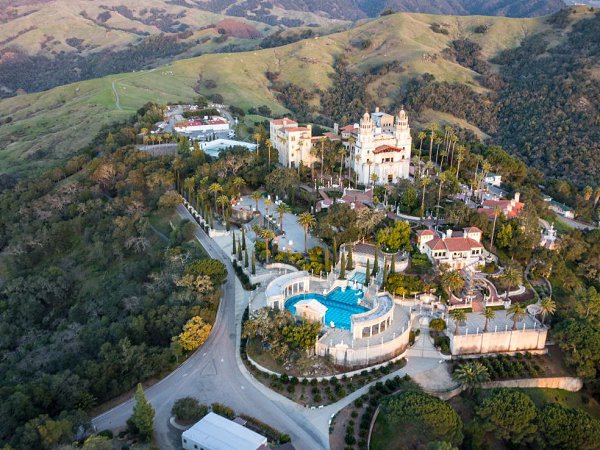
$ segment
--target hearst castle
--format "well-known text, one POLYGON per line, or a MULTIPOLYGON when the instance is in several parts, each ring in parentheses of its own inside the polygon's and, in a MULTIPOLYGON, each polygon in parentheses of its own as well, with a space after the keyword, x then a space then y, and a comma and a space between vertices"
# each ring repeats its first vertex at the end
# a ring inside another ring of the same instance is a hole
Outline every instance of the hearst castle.
POLYGON ((371 113, 365 112, 358 124, 353 124, 338 128, 336 123, 333 131, 320 136, 312 136, 312 126, 300 127, 296 121, 287 118, 270 120, 270 139, 273 146, 279 153, 279 162, 286 167, 296 167, 301 163, 307 166, 320 159, 319 152, 311 152, 313 146, 318 147, 321 140, 325 138, 335 142, 341 142, 348 150, 345 166, 349 165, 357 174, 359 183, 366 185, 372 182, 376 184, 385 184, 408 178, 411 154, 411 145, 412 141, 406 112, 402 108, 395 116, 376 109, 371 113))

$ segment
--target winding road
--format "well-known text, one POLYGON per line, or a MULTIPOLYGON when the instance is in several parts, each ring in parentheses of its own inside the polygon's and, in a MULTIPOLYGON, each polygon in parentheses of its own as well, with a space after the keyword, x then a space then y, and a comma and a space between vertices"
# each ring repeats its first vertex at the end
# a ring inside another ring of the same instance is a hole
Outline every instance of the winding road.
MULTIPOLYGON (((244 366, 239 355, 239 336, 241 329, 241 318, 249 300, 248 292, 244 291, 232 267, 228 256, 197 226, 196 237, 212 258, 222 261, 226 265, 230 275, 223 287, 223 295, 212 332, 205 344, 184 363, 169 375, 146 390, 146 396, 155 409, 155 435, 157 443, 162 450, 181 448, 180 433, 169 425, 170 413, 174 400, 191 395, 206 404, 220 402, 233 408, 236 412, 249 414, 279 430, 290 435, 296 448, 310 450, 329 449, 329 420, 332 415, 367 391, 370 385, 365 386, 336 403, 323 408, 313 409, 306 408, 272 391, 254 379, 244 366)), ((125 426, 132 412, 133 400, 130 399, 93 419, 92 424, 99 430, 119 428, 125 426)), ((388 375, 384 379, 398 375, 422 373, 438 366, 437 358, 411 358, 411 362, 403 369, 388 375)), ((195 221, 184 206, 180 205, 177 210, 180 216, 195 221)))

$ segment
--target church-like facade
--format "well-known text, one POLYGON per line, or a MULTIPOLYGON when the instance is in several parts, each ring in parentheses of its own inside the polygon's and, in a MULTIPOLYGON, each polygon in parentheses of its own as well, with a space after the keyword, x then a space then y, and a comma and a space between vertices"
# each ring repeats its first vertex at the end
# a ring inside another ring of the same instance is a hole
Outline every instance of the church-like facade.
POLYGON ((350 141, 350 150, 347 162, 358 175, 358 182, 365 185, 394 183, 401 179, 409 179, 409 172, 412 140, 406 112, 402 108, 396 116, 382 112, 377 107, 374 113, 365 112, 357 128, 355 125, 352 135, 354 142, 350 141))

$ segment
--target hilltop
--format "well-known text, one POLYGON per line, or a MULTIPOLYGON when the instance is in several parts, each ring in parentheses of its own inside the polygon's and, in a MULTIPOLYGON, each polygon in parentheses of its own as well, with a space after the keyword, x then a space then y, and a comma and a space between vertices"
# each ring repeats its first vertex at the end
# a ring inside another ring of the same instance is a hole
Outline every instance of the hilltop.
MULTIPOLYGON (((488 60, 500 54, 503 50, 515 48, 526 38, 543 33, 555 42, 560 42, 570 29, 570 24, 560 28, 550 24, 546 18, 518 19, 473 16, 469 17, 453 17, 417 14, 398 13, 362 22, 346 31, 300 41, 280 47, 230 54, 209 54, 172 63, 153 70, 112 76, 59 87, 49 91, 2 100, 0 107, 11 120, 0 127, 0 171, 19 173, 63 159, 87 144, 102 126, 130 115, 147 101, 163 103, 190 100, 198 94, 206 95, 221 94, 225 102, 244 108, 266 104, 276 115, 289 112, 281 95, 267 77, 267 73, 277 73, 279 79, 312 94, 309 103, 316 111, 319 107, 319 97, 313 94, 331 89, 335 58, 344 55, 350 71, 372 74, 367 81, 367 91, 373 101, 384 107, 394 105, 407 82, 425 73, 432 74, 437 81, 466 86, 475 93, 485 95, 491 90, 482 84, 481 74, 448 56, 446 51, 453 41, 467 39, 481 47, 479 58, 488 60), (119 95, 121 109, 117 109, 113 87, 119 95)), ((586 8, 580 8, 567 20, 576 21, 594 14, 586 8)), ((445 120, 452 117, 444 108, 434 107, 445 120)), ((436 111, 426 111, 427 121, 438 117, 436 111)), ((467 119, 471 127, 476 126, 483 136, 481 125, 467 119)), ((465 118, 455 115, 457 124, 464 123, 465 118)), ((498 65, 491 65, 492 72, 498 71, 498 65)))

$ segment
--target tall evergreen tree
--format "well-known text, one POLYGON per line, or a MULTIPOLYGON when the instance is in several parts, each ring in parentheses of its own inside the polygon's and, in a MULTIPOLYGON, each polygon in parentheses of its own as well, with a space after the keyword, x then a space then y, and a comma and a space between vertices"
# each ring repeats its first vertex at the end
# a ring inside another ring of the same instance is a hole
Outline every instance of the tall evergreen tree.
POLYGON ((247 269, 249 266, 249 261, 248 252, 247 248, 245 249, 244 250, 244 267, 247 269))
POLYGON ((255 254, 253 250, 251 257, 251 274, 254 275, 255 275, 256 271, 255 262, 255 254))
POLYGON ((328 273, 329 273, 330 269, 330 265, 329 252, 328 248, 325 244, 324 251, 324 264, 325 272, 328 273))
POLYGON ((236 246, 237 248, 236 242, 236 238, 235 233, 232 232, 231 234, 232 236, 232 255, 236 256, 236 246))
POLYGON ((240 241, 237 246, 237 258, 241 265, 242 259, 242 246, 240 241))
POLYGON ((349 244, 348 250, 347 267, 348 270, 352 270, 353 268, 353 263, 352 244, 349 244))
POLYGON ((386 264, 384 266, 383 279, 383 283, 384 289, 387 283, 388 273, 388 265, 386 264))
POLYGON ((339 279, 343 280, 344 278, 345 280, 346 268, 346 261, 345 254, 342 252, 341 260, 340 265, 340 274, 339 279))
POLYGON ((371 260, 367 259, 366 268, 366 274, 365 285, 368 286, 370 282, 370 261, 371 260))
POLYGON ((242 235, 241 239, 242 249, 243 250, 245 251, 247 248, 246 244, 245 229, 246 228, 242 227, 242 235))
POLYGON ((375 277, 379 269, 379 263, 378 258, 379 248, 377 247, 375 251, 375 258, 373 266, 372 274, 371 275, 375 277))
POLYGON ((133 408, 132 416, 128 419, 127 423, 132 432, 138 435, 142 441, 149 441, 152 439, 154 430, 154 420, 155 412, 151 404, 147 401, 141 383, 138 383, 135 395, 134 396, 135 404, 133 408))
POLYGON ((333 253, 333 264, 336 265, 338 261, 337 256, 337 241, 335 237, 333 239, 333 245, 332 249, 333 253))
POLYGON ((394 273, 396 272, 395 267, 395 255, 392 255, 391 261, 390 272, 390 273, 394 273))

